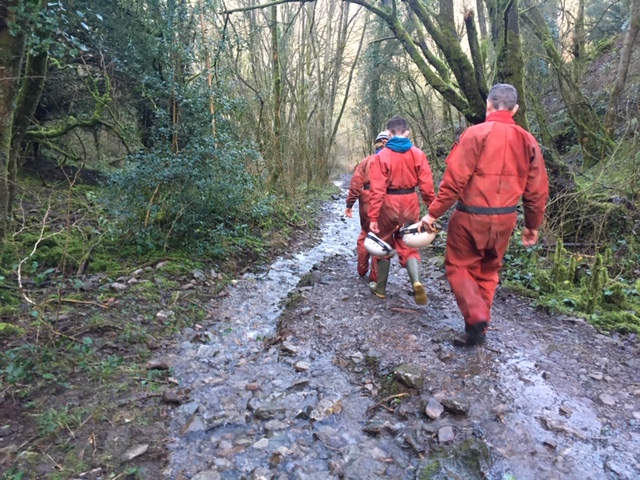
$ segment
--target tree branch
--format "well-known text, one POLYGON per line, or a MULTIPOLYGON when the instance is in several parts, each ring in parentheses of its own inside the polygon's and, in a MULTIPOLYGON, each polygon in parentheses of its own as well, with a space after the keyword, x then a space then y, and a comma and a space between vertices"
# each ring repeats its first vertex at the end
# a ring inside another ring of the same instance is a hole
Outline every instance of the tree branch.
POLYGON ((464 20, 467 31, 467 35, 470 51, 475 72, 475 79, 481 94, 486 98, 488 95, 488 88, 484 72, 484 61, 478 40, 478 33, 476 27, 474 14, 473 10, 470 9, 465 12, 464 20))
POLYGON ((308 3, 316 1, 314 0, 274 0, 276 1, 269 2, 262 4, 257 5, 226 10, 219 12, 220 15, 229 15, 235 13, 243 12, 260 9, 276 6, 280 4, 289 3, 308 3))

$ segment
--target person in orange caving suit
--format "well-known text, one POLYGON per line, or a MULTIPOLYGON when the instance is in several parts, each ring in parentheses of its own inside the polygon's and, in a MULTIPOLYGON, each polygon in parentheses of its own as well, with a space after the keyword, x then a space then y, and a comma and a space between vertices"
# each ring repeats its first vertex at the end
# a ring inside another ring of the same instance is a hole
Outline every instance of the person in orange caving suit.
POLYGON ((544 219, 545 206, 549 191, 547 174, 540 147, 533 136, 515 123, 513 117, 518 109, 516 88, 508 84, 495 84, 488 94, 485 122, 468 128, 454 146, 446 161, 446 168, 437 198, 429 205, 428 214, 421 221, 421 227, 432 232, 436 220, 455 204, 455 209, 449 221, 445 256, 446 276, 465 321, 465 333, 455 338, 453 344, 460 346, 472 346, 484 343, 495 291, 498 284, 501 264, 517 220, 516 206, 522 197, 524 212, 524 228, 522 232, 522 244, 527 248, 538 242, 538 230, 544 219))
MULTIPOLYGON (((358 274, 363 278, 369 270, 370 255, 365 248, 364 242, 369 231, 369 219, 368 215, 370 200, 370 182, 369 175, 370 163, 376 154, 383 149, 389 138, 389 132, 384 130, 379 133, 374 142, 375 154, 367 157, 360 162, 357 166, 352 177, 346 203, 345 216, 349 218, 353 217, 352 210, 353 206, 358 200, 361 231, 357 240, 357 268, 358 274)), ((377 257, 371 258, 371 271, 369 277, 371 281, 377 281, 377 257)))
MULTIPOLYGON (((406 267, 415 296, 415 302, 419 305, 427 304, 427 295, 420 279, 420 255, 417 250, 407 246, 398 231, 402 226, 417 223, 420 217, 419 200, 415 190, 417 186, 424 203, 428 205, 435 197, 431 168, 424 152, 414 146, 408 137, 409 133, 407 122, 404 118, 397 116, 386 122, 390 137, 384 149, 374 156, 370 166, 370 181, 371 187, 369 212, 370 230, 396 250, 402 267, 406 267)), ((385 298, 390 264, 390 257, 378 259, 378 281, 370 283, 370 291, 380 298, 385 298)))

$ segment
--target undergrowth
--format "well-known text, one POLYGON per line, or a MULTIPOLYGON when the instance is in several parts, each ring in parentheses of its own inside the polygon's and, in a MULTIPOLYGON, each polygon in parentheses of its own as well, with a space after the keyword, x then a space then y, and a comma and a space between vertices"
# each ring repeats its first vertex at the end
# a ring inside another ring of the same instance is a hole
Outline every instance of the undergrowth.
POLYGON ((601 330, 640 334, 640 280, 637 280, 638 267, 640 260, 635 239, 621 239, 611 246, 601 248, 589 253, 570 252, 565 248, 560 238, 553 247, 536 246, 528 249, 523 248, 518 244, 519 235, 516 235, 509 251, 505 256, 502 277, 505 284, 517 292, 534 300, 534 305, 562 313, 584 317, 601 330))

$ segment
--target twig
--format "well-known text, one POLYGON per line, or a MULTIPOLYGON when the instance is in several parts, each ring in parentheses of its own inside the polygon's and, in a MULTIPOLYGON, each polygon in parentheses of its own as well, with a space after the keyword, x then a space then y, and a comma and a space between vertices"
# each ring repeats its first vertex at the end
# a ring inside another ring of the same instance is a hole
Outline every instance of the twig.
POLYGON ((70 299, 62 298, 64 299, 57 299, 53 300, 53 299, 46 302, 44 303, 46 304, 54 302, 57 303, 57 302, 68 303, 82 304, 89 305, 98 306, 105 309, 106 309, 110 308, 106 305, 95 302, 70 299))
POLYGON ((368 415, 380 407, 383 407, 392 412, 393 412, 393 410, 389 410, 389 408, 384 405, 386 403, 391 400, 398 398, 402 398, 410 395, 407 392, 388 396, 383 399, 374 405, 368 408, 367 411, 367 415, 368 415))
POLYGON ((22 296, 28 303, 32 305, 37 305, 26 293, 22 281, 22 265, 33 256, 36 252, 41 242, 46 239, 47 239, 52 237, 62 232, 55 232, 49 235, 43 235, 47 225, 47 219, 49 215, 51 208, 51 203, 50 198, 46 211, 42 221, 42 225, 39 237, 34 246, 30 254, 26 257, 20 260, 17 269, 18 283, 20 291, 22 296))
POLYGON ((180 296, 180 292, 178 291, 176 291, 176 296, 175 298, 169 307, 169 309, 172 309, 174 307, 178 300, 180 296))
MULTIPOLYGON (((117 402, 115 406, 117 407, 121 407, 135 401, 138 401, 147 399, 152 398, 159 397, 163 394, 159 393, 148 393, 141 395, 137 395, 121 401, 117 402)), ((143 380, 147 380, 149 379, 145 379, 143 380)))

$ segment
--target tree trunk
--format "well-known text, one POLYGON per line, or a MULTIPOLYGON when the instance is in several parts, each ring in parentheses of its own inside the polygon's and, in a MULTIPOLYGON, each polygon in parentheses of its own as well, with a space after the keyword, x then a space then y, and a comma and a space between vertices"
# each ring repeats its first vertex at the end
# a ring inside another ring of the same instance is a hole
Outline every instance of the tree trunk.
POLYGON ((582 92, 565 62, 555 45, 554 39, 543 17, 537 7, 526 0, 527 9, 523 16, 524 20, 541 42, 557 75, 560 88, 564 103, 577 131, 580 144, 583 154, 583 164, 587 168, 597 164, 613 145, 607 131, 595 112, 586 96, 582 92))
POLYGON ((478 17, 478 21, 480 28, 480 36, 481 40, 485 40, 488 34, 487 25, 487 21, 486 17, 484 4, 483 0, 476 0, 476 6, 478 17))
POLYGON ((31 123, 42 93, 46 77, 48 60, 47 52, 32 52, 27 57, 23 80, 18 94, 13 122, 11 148, 9 168, 9 195, 8 212, 11 216, 13 201, 15 197, 17 173, 20 167, 20 156, 23 150, 23 142, 27 129, 31 123))
POLYGON ((474 67, 476 84, 477 84, 484 99, 486 100, 488 93, 488 89, 485 76, 484 67, 484 60, 479 42, 478 37, 473 10, 467 10, 464 16, 464 20, 467 32, 467 36, 469 44, 469 48, 474 67))
POLYGON ((640 0, 631 0, 630 22, 625 36, 618 67, 617 75, 610 97, 604 124, 607 131, 612 132, 619 97, 625 85, 631 58, 632 48, 637 38, 640 27, 640 0))
POLYGON ((283 172, 280 134, 281 136, 282 84, 281 70, 279 58, 279 44, 277 18, 277 5, 271 6, 271 25, 270 23, 271 39, 272 75, 274 96, 273 117, 273 133, 274 143, 272 153, 274 156, 274 167, 271 173, 271 184, 275 185, 283 172))
POLYGON ((12 160, 11 150, 13 131, 13 124, 15 112, 15 104, 19 90, 21 70, 25 48, 25 33, 21 27, 16 34, 11 34, 10 25, 19 22, 15 13, 21 0, 9 0, 0 5, 0 87, 0 138, 0 242, 4 241, 10 227, 11 216, 10 199, 10 191, 13 187, 10 172, 15 170, 10 164, 12 160))
POLYGON ((213 73, 211 67, 211 55, 207 46, 208 40, 207 32, 205 24, 204 8, 203 1, 199 0, 200 18, 200 22, 205 60, 205 66, 207 73, 207 82, 209 93, 209 108, 211 119, 212 135, 216 137, 215 110, 214 96, 212 88, 213 73))
POLYGON ((584 0, 579 0, 578 5, 575 24, 572 49, 573 61, 572 63, 573 67, 574 78, 576 82, 579 82, 582 75, 583 67, 585 59, 585 43, 586 39, 585 26, 585 11, 584 0))
POLYGON ((528 123, 526 117, 526 99, 524 81, 524 64, 519 26, 518 0, 490 0, 488 4, 492 27, 492 39, 497 56, 496 77, 497 82, 512 84, 518 92, 519 109, 515 117, 516 122, 528 131, 528 123))

